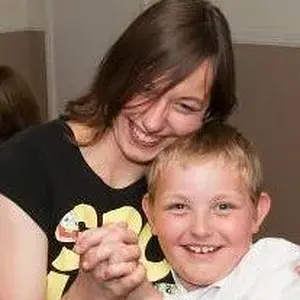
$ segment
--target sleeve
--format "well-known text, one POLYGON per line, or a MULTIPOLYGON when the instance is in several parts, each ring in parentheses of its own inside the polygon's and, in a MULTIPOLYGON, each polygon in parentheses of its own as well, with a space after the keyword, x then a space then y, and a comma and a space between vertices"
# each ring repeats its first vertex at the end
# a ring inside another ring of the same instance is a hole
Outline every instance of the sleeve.
POLYGON ((283 291, 281 295, 280 300, 299 300, 300 298, 300 276, 299 274, 297 279, 296 277, 287 288, 283 291))
POLYGON ((47 235, 50 229, 51 211, 51 197, 49 186, 49 181, 43 159, 42 151, 38 151, 38 148, 30 144, 27 140, 17 139, 14 138, 7 142, 0 147, 0 193, 15 203, 29 215, 40 227, 47 235))

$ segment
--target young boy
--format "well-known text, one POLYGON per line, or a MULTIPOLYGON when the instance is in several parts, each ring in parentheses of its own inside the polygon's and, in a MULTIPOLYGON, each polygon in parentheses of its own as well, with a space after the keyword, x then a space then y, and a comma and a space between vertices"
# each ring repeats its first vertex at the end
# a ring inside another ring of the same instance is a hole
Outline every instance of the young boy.
POLYGON ((294 271, 295 262, 300 259, 300 247, 282 239, 266 238, 252 244, 252 238, 258 231, 270 208, 270 198, 263 190, 263 177, 258 156, 250 143, 235 129, 228 125, 212 122, 207 125, 200 134, 188 138, 174 145, 162 153, 152 165, 148 177, 149 193, 143 200, 143 207, 153 232, 157 236, 167 260, 171 266, 175 285, 160 285, 160 289, 166 295, 173 295, 174 299, 197 299, 244 300, 249 299, 253 300, 282 299, 293 300, 300 299, 300 278, 294 271))
MULTIPOLYGON (((270 208, 270 197, 263 190, 263 178, 259 159, 251 144, 235 129, 229 125, 213 122, 205 126, 202 132, 180 141, 161 153, 151 166, 148 176, 149 192, 143 199, 143 207, 153 233, 157 237, 168 262, 171 266, 174 284, 161 283, 157 287, 163 296, 160 296, 146 284, 137 287, 127 299, 162 299, 241 300, 284 300, 300 300, 300 278, 293 269, 300 258, 300 247, 283 239, 271 238, 261 239, 252 245, 252 238, 258 231, 270 208)), ((111 261, 118 255, 118 247, 116 247, 111 261)))

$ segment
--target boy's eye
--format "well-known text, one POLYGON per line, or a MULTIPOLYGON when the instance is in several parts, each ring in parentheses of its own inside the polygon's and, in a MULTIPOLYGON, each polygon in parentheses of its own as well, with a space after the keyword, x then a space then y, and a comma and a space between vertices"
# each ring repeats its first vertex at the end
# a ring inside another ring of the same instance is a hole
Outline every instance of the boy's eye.
POLYGON ((186 206, 184 204, 180 203, 177 203, 173 205, 173 208, 176 209, 180 210, 185 208, 186 206))
POLYGON ((229 204, 225 203, 221 203, 217 205, 218 209, 221 210, 225 210, 229 208, 230 208, 229 204))
POLYGON ((217 212, 217 213, 222 214, 228 214, 233 208, 234 210, 234 206, 232 204, 224 202, 220 202, 222 203, 217 203, 215 207, 215 208, 217 212))
POLYGON ((170 204, 168 207, 168 211, 169 210, 177 212, 180 212, 187 209, 187 205, 183 203, 172 203, 174 204, 170 204))

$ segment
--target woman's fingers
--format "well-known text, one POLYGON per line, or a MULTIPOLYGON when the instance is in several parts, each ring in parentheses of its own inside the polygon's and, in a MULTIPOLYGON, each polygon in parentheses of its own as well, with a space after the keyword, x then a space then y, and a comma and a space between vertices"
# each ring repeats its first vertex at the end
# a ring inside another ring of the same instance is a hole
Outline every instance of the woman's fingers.
POLYGON ((139 246, 136 244, 128 245, 123 243, 117 242, 119 243, 115 243, 109 242, 111 243, 102 244, 98 246, 93 247, 86 251, 81 257, 81 265, 84 270, 88 271, 95 268, 103 262, 107 260, 110 264, 114 264, 122 262, 138 261, 140 257, 141 253, 139 246))
POLYGON ((124 224, 107 224, 99 228, 91 229, 86 231, 79 236, 75 249, 80 256, 80 269, 91 276, 94 282, 100 285, 102 289, 111 291, 113 295, 124 295, 136 286, 139 282, 145 278, 145 274, 144 268, 140 265, 139 261, 141 253, 138 243, 138 239, 136 234, 128 229, 124 224))
POLYGON ((122 262, 114 264, 108 264, 106 261, 106 265, 103 264, 102 268, 94 268, 91 272, 96 281, 100 282, 105 281, 111 281, 115 279, 119 279, 124 276, 127 276, 134 272, 138 265, 138 262, 122 262))
POLYGON ((128 245, 123 243, 119 243, 121 244, 118 244, 115 250, 109 258, 109 262, 110 264, 122 262, 137 261, 139 260, 141 256, 141 252, 140 248, 138 244, 132 244, 128 245))
POLYGON ((105 243, 114 242, 121 242, 131 244, 137 243, 137 235, 133 231, 128 229, 126 223, 120 222, 121 223, 108 224, 101 226, 103 227, 89 229, 84 232, 80 233, 75 244, 74 251, 81 254, 88 250, 89 248, 100 245, 104 240, 105 243))
POLYGON ((109 258, 112 254, 114 246, 110 244, 111 245, 103 245, 102 247, 98 247, 96 246, 91 248, 83 254, 81 256, 80 261, 81 267, 84 271, 88 271, 96 267, 96 265, 100 265, 102 262, 107 261, 107 264, 109 258))

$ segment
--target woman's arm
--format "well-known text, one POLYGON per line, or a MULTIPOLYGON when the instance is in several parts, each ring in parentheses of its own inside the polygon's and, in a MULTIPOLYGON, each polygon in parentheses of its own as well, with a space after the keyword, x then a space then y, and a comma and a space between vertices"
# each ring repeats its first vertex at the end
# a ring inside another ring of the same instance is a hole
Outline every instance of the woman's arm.
POLYGON ((90 229, 80 234, 76 244, 75 250, 81 255, 80 264, 80 271, 75 281, 63 298, 65 300, 82 300, 86 299, 91 300, 106 300, 125 299, 131 291, 142 283, 146 277, 145 269, 139 261, 140 257, 140 251, 136 234, 128 229, 126 225, 118 224, 106 224, 99 228, 90 229))
POLYGON ((6 197, 0 194, 0 280, 1 284, 0 293, 0 299, 19 300, 43 300, 47 298, 45 294, 46 288, 47 262, 47 238, 45 234, 35 222, 19 207, 6 197))
MULTIPOLYGON (((0 300, 8 299, 11 300, 46 300, 47 257, 47 238, 45 234, 35 222, 18 206, 6 197, 0 194, 0 280, 1 284, 0 293, 0 300)), ((62 300, 90 300, 94 299, 101 300, 124 299, 133 286, 138 285, 142 278, 145 276, 143 268, 133 268, 133 272, 129 274, 121 279, 105 281, 101 279, 101 265, 100 268, 95 267, 90 271, 86 272, 81 269, 77 278, 68 291, 62 298, 62 300)), ((111 250, 115 252, 121 249, 117 241, 130 241, 132 236, 121 229, 120 231, 113 231, 113 235, 108 238, 114 244, 111 250)), ((112 275, 124 272, 124 265, 115 265, 110 271, 112 275)), ((124 260, 129 260, 128 265, 139 256, 133 253, 133 259, 130 254, 127 258, 123 251, 124 260)), ((99 233, 102 237, 103 229, 99 228, 99 233)), ((132 249, 130 244, 128 249, 132 249)), ((96 232, 96 239, 98 235, 96 232)))
POLYGON ((102 287, 102 293, 106 294, 109 299, 146 300, 161 300, 162 296, 152 285, 146 278, 146 270, 139 260, 141 253, 136 234, 127 228, 126 224, 108 224, 98 228, 86 231, 79 237, 75 248, 81 255, 81 260, 82 264, 85 262, 89 264, 83 268, 95 282, 98 282, 97 287, 102 287))

